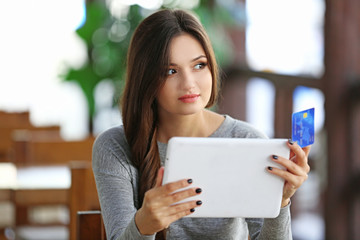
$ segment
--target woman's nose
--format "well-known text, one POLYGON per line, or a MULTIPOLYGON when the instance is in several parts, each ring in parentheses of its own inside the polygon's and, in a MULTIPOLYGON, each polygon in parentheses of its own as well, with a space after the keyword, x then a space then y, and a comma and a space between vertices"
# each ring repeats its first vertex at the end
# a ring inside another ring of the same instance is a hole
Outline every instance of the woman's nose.
POLYGON ((195 77, 191 72, 187 71, 186 71, 182 73, 182 78, 181 85, 182 83, 182 88, 186 90, 194 88, 195 84, 195 77))

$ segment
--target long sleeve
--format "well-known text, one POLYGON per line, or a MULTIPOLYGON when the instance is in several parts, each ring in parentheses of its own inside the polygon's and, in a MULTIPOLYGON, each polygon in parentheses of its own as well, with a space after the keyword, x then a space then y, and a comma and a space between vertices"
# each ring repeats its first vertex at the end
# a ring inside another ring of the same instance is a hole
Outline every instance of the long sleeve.
POLYGON ((256 219, 250 218, 246 219, 248 226, 250 236, 252 240, 292 240, 291 224, 290 209, 290 203, 288 205, 281 209, 279 214, 276 218, 256 219))
POLYGON ((137 204, 136 179, 133 166, 127 161, 128 157, 123 144, 118 144, 124 142, 119 139, 119 133, 115 134, 111 131, 99 136, 95 142, 93 148, 93 169, 103 217, 107 235, 107 239, 142 240, 151 240, 155 239, 155 235, 147 236, 140 234, 135 224, 134 217, 137 210, 136 206, 137 204))

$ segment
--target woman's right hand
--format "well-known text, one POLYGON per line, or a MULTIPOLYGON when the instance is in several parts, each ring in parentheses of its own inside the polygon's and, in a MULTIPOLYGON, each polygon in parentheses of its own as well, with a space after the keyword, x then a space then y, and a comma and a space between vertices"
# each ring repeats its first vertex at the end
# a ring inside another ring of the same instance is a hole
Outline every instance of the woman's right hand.
POLYGON ((161 185, 164 172, 164 168, 162 166, 158 172, 157 179, 155 187, 147 191, 145 194, 142 206, 137 212, 135 216, 135 222, 137 227, 141 234, 146 235, 151 235, 168 227, 173 222, 181 218, 194 212, 195 207, 197 207, 203 203, 199 200, 194 200, 173 205, 173 204, 190 197, 197 195, 201 193, 201 189, 197 188, 191 188, 174 193, 175 191, 189 186, 192 181, 187 179, 181 180, 163 185, 161 185))

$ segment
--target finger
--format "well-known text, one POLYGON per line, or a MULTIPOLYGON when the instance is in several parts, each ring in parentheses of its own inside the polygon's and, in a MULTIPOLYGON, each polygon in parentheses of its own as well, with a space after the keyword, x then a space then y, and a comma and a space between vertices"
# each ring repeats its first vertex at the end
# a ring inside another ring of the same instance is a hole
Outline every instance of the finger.
POLYGON ((290 158, 291 160, 295 155, 296 157, 294 162, 303 167, 306 165, 307 165, 307 156, 304 151, 297 143, 290 140, 288 141, 288 145, 291 151, 290 158))
POLYGON ((182 218, 191 214, 195 212, 195 207, 197 207, 199 206, 194 206, 194 207, 189 209, 190 208, 187 208, 183 211, 177 212, 173 214, 168 217, 169 222, 174 222, 181 218, 182 218))
POLYGON ((190 209, 194 209, 202 205, 202 201, 200 200, 194 200, 190 201, 173 205, 172 205, 168 211, 169 215, 177 215, 178 213, 182 213, 188 211, 190 215, 193 211, 193 210, 190 209))
POLYGON ((273 161, 283 166, 288 171, 294 174, 299 176, 303 175, 304 171, 308 170, 302 167, 301 167, 292 161, 288 159, 276 155, 272 155, 272 157, 271 157, 273 161))
POLYGON ((181 180, 169 183, 166 184, 161 187, 161 192, 162 190, 163 194, 169 195, 182 188, 188 187, 192 182, 192 180, 190 179, 183 179, 181 180))
POLYGON ((307 156, 308 156, 311 148, 311 145, 310 145, 308 146, 307 146, 303 148, 302 148, 306 155, 307 156))
POLYGON ((298 189, 307 178, 307 174, 303 173, 302 175, 298 176, 293 174, 289 172, 288 171, 273 167, 268 167, 267 169, 269 172, 282 178, 294 189, 298 189))
POLYGON ((287 143, 288 146, 292 152, 296 155, 301 151, 303 150, 301 148, 296 141, 292 141, 290 138, 287 143))
MULTIPOLYGON (((310 164, 309 166, 308 161, 305 162, 307 163, 302 165, 304 166, 301 166, 302 170, 303 168, 305 172, 308 173, 310 172, 310 164)), ((298 163, 297 158, 298 157, 294 156, 290 159, 290 162, 292 162, 296 164, 298 163)))
POLYGON ((191 188, 184 190, 173 193, 172 194, 168 196, 164 199, 166 204, 170 205, 186 199, 190 197, 196 196, 197 195, 201 193, 202 192, 198 189, 200 188, 191 188))
POLYGON ((155 187, 158 187, 162 185, 162 183, 164 172, 164 167, 160 167, 158 171, 157 176, 155 187))
POLYGON ((291 150, 291 146, 295 144, 296 142, 295 143, 292 139, 288 139, 288 140, 287 144, 290 149, 290 154, 289 159, 293 159, 291 158, 295 157, 295 153, 291 150))

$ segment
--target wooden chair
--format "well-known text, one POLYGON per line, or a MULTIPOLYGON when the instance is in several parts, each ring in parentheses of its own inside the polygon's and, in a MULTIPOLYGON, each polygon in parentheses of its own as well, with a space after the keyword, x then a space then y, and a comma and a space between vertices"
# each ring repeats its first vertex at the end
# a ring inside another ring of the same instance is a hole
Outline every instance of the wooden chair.
POLYGON ((94 214, 97 212, 90 212, 93 214, 89 214, 89 212, 84 212, 79 215, 78 212, 81 211, 85 211, 100 210, 100 204, 98 198, 95 181, 91 166, 91 162, 87 161, 74 161, 70 163, 71 175, 71 186, 69 195, 70 217, 70 240, 75 240, 77 230, 82 233, 81 235, 82 237, 77 239, 101 239, 99 238, 84 238, 86 232, 92 230, 96 231, 96 229, 92 229, 92 227, 100 229, 100 223, 97 221, 101 218, 99 214, 94 214), (84 227, 90 224, 87 220, 87 218, 96 218, 94 224, 96 225, 90 225, 90 228, 84 227))
POLYGON ((30 121, 30 114, 28 111, 22 112, 12 112, 0 111, 0 126, 3 127, 9 127, 7 128, 16 127, 31 127, 32 125, 30 121))
POLYGON ((91 160, 92 150, 92 145, 96 137, 90 136, 82 140, 70 141, 61 139, 55 132, 48 131, 46 132, 40 132, 36 133, 32 131, 24 131, 17 131, 13 134, 12 145, 13 153, 11 157, 12 162, 16 164, 29 165, 67 165, 70 161, 77 160, 91 160))
POLYGON ((24 129, 30 130, 35 133, 39 131, 48 134, 51 130, 52 138, 55 134, 60 139, 60 126, 52 126, 36 127, 31 124, 29 116, 29 112, 8 112, 0 111, 0 162, 9 162, 9 154, 11 154, 12 142, 12 136, 15 130, 24 129))
MULTIPOLYGON (((67 168, 68 174, 61 181, 70 183, 66 186, 62 186, 48 187, 44 188, 35 186, 31 188, 24 188, 20 186, 16 189, 12 189, 12 201, 15 207, 15 228, 19 229, 20 226, 32 225, 31 221, 29 221, 28 210, 35 206, 64 206, 71 211, 72 201, 70 196, 71 186, 77 186, 72 184, 71 166, 70 162, 73 160, 81 160, 90 164, 91 160, 92 148, 94 137, 90 137, 80 141, 67 141, 60 139, 49 139, 45 140, 38 137, 23 137, 29 135, 17 134, 17 138, 14 141, 14 150, 13 160, 16 164, 19 172, 25 169, 42 168, 46 169, 36 177, 39 178, 47 172, 46 168, 58 168, 62 171, 67 168)), ((88 187, 86 186, 83 188, 78 188, 79 193, 88 187)), ((88 200, 76 203, 80 206, 88 200)), ((54 223, 58 226, 63 223, 54 223)), ((44 178, 44 183, 48 180, 44 178)))
POLYGON ((22 126, 10 127, 6 127, 0 126, 0 162, 10 162, 14 153, 13 144, 14 139, 18 138, 19 135, 25 135, 19 138, 33 138, 53 139, 62 140, 60 133, 60 126, 52 126, 40 127, 28 126, 26 127, 22 126))
MULTIPOLYGON (((11 190, 11 201, 15 208, 15 227, 32 225, 28 215, 29 210, 33 207, 44 206, 68 206, 68 189, 64 189, 60 188, 59 189, 53 188, 37 188, 33 189, 15 189, 11 190)), ((59 222, 53 222, 48 225, 63 225, 63 223, 59 222)))
MULTIPOLYGON (((92 174, 83 173, 79 163, 69 163, 74 160, 82 160, 87 163, 85 169, 91 169, 90 163, 91 161, 92 145, 95 138, 91 136, 83 140, 77 141, 66 141, 60 137, 60 127, 44 127, 36 128, 30 124, 28 113, 18 114, 6 114, 0 111, 0 155, 6 156, 6 161, 10 161, 16 164, 19 173, 30 169, 42 167, 45 169, 50 166, 59 167, 63 169, 67 168, 69 172, 68 177, 68 182, 74 181, 73 188, 69 185, 64 187, 39 187, 25 188, 20 185, 6 189, 1 189, 0 194, 0 200, 5 201, 11 201, 15 207, 15 229, 19 229, 23 226, 28 226, 33 224, 29 221, 28 210, 35 206, 58 205, 62 205, 67 207, 71 213, 71 225, 74 230, 70 230, 73 237, 70 239, 75 239, 76 235, 76 211, 81 210, 100 210, 97 198, 95 183, 92 174), (83 193, 88 192, 88 184, 83 187, 76 187, 91 181, 92 189, 95 189, 94 197, 83 197, 88 195, 83 193), (76 194, 71 194, 72 191, 76 193, 79 198, 70 198, 76 194), (70 175, 70 168, 76 173, 70 175), (9 116, 6 120, 4 116, 9 116), (85 180, 90 176, 90 180, 85 180), (95 205, 91 204, 95 201, 95 205)), ((46 182, 47 178, 42 181, 46 182)), ((54 223, 58 225, 62 223, 54 223)))
POLYGON ((79 211, 77 214, 77 223, 76 240, 106 240, 106 237, 105 230, 100 211, 79 211))

